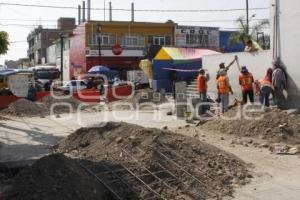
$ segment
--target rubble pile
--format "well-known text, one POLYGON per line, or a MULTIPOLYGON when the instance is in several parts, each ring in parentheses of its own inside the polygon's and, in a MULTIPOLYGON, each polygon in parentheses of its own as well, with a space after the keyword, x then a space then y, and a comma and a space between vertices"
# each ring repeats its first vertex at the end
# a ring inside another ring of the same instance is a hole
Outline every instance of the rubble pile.
POLYGON ((40 117, 47 115, 49 111, 43 104, 30 101, 26 99, 20 99, 12 103, 8 106, 8 108, 1 110, 1 114, 6 115, 20 117, 31 117, 42 116, 40 117))
MULTIPOLYGON (((248 119, 244 117, 231 120, 229 120, 218 118, 207 122, 201 126, 198 127, 202 130, 217 131, 227 134, 232 134, 237 136, 246 137, 254 137, 265 140, 272 143, 279 143, 281 142, 293 145, 300 145, 300 117, 297 113, 291 114, 286 111, 282 111, 278 109, 274 109, 264 112, 255 112, 249 115, 257 118, 248 119)), ((232 110, 225 115, 232 116, 236 114, 236 110, 232 110)))
POLYGON ((245 163, 234 156, 205 143, 165 130, 151 129, 124 123, 109 123, 100 128, 81 128, 59 143, 55 148, 57 153, 63 153, 80 159, 84 165, 96 174, 113 190, 125 199, 146 199, 150 196, 149 187, 159 195, 167 199, 180 199, 184 200, 191 199, 219 199, 225 196, 232 195, 234 187, 248 183, 251 176, 247 168, 245 163), (116 179, 116 177, 121 177, 116 181, 111 179, 116 179), (89 168, 91 162, 94 166, 89 168))
POLYGON ((58 155, 50 155, 39 160, 30 167, 20 172, 13 181, 11 188, 4 192, 6 200, 20 200, 27 199, 38 200, 45 199, 52 200, 63 199, 74 200, 78 199, 105 200, 112 200, 114 199, 103 186, 103 185, 90 175, 73 160, 62 155, 56 154, 58 155))

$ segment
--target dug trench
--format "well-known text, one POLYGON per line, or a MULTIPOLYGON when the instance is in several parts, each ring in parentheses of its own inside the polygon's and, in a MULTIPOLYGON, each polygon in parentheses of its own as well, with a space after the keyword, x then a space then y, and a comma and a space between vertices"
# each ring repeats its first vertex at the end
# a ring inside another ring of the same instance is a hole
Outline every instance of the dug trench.
POLYGON ((88 128, 81 128, 57 144, 52 155, 43 158, 37 161, 31 166, 21 171, 12 181, 11 187, 4 192, 6 199, 87 199, 107 200, 114 199, 128 199, 133 200, 140 199, 144 200, 151 199, 186 200, 219 199, 232 196, 235 188, 247 184, 252 177, 247 164, 238 158, 204 142, 166 130, 146 128, 125 123, 116 123, 110 122, 100 127, 88 128))

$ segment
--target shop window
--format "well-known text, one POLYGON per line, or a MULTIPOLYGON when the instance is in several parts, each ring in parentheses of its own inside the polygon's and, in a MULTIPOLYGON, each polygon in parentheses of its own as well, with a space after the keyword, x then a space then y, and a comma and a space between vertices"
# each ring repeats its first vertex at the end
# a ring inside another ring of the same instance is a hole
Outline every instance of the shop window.
POLYGON ((145 46, 145 41, 144 36, 138 35, 125 35, 121 37, 121 45, 126 46, 134 46, 141 47, 145 46))
MULTIPOLYGON (((101 34, 100 39, 101 45, 107 46, 111 46, 115 44, 116 42, 116 38, 114 34, 101 34)), ((97 46, 98 44, 98 37, 97 33, 90 33, 89 36, 89 45, 92 46, 97 46)))
POLYGON ((171 37, 169 36, 149 36, 148 39, 148 43, 154 45, 168 46, 171 45, 171 37))

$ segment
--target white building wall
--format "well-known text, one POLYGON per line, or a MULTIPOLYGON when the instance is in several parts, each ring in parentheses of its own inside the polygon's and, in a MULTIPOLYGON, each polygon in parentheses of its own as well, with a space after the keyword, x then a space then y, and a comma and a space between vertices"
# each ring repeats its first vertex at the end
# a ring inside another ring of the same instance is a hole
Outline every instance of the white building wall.
POLYGON ((46 49, 47 64, 55 64, 56 62, 56 56, 57 58, 56 51, 56 45, 54 45, 56 44, 52 45, 46 49))
MULTIPOLYGON (((295 107, 300 107, 300 65, 299 61, 300 33, 300 0, 271 0, 271 5, 273 9, 271 13, 272 13, 271 22, 271 32, 274 32, 276 30, 276 25, 274 28, 275 10, 276 6, 272 6, 277 4, 278 12, 277 34, 278 38, 278 51, 277 57, 281 58, 282 63, 286 70, 288 75, 288 94, 289 92, 288 104, 295 107)), ((274 47, 274 39, 273 41, 272 47, 274 47)), ((276 54, 273 56, 276 57, 276 54)), ((274 37, 274 33, 272 34, 274 37)))
MULTIPOLYGON (((70 81, 71 77, 70 76, 70 54, 69 50, 66 50, 62 53, 64 53, 63 58, 63 81, 70 81)), ((60 71, 61 69, 61 61, 60 56, 56 58, 56 63, 57 69, 58 67, 60 71)))
MULTIPOLYGON (((204 56, 202 61, 203 63, 203 68, 207 69, 211 77, 208 85, 209 89, 209 94, 212 98, 216 98, 217 93, 216 82, 216 75, 219 68, 219 63, 225 62, 227 66, 234 58, 237 54, 240 66, 247 66, 248 70, 253 74, 255 80, 262 79, 265 75, 267 70, 272 64, 272 51, 263 51, 259 53, 249 53, 245 52, 237 53, 232 53, 220 54, 216 55, 204 56)), ((237 62, 230 67, 228 74, 234 93, 234 97, 235 97, 241 100, 242 98, 241 92, 241 88, 239 84, 239 79, 240 71, 239 73, 237 62)))

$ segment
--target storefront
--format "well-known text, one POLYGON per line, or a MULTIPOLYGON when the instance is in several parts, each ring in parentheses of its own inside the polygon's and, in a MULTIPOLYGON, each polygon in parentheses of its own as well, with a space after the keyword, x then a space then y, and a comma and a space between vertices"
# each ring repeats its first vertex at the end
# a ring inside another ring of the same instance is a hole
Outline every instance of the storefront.
POLYGON ((219 36, 220 38, 219 28, 211 27, 191 26, 176 26, 175 31, 175 43, 176 47, 188 47, 201 48, 218 49, 219 47, 219 36))

